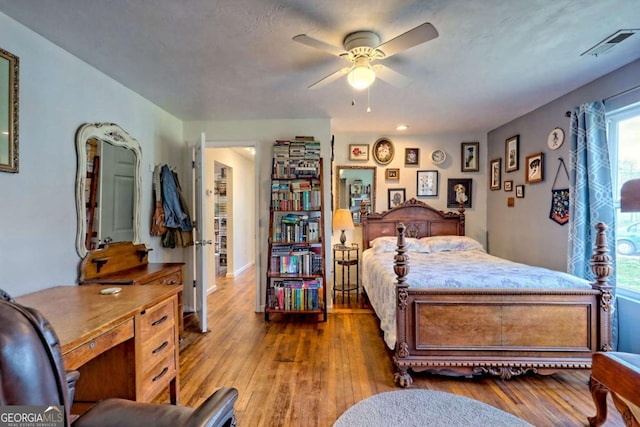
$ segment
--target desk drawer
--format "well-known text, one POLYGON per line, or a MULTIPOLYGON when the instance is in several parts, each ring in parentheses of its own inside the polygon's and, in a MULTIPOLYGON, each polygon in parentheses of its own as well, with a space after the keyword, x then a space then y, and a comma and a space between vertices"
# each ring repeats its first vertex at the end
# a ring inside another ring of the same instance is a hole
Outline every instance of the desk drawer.
POLYGON ((65 364, 65 369, 70 370, 75 370, 97 356, 134 336, 134 321, 131 319, 123 323, 106 332, 92 340, 64 354, 63 357, 65 364))
POLYGON ((179 271, 172 273, 151 281, 140 283, 143 285, 178 285, 182 284, 182 271, 179 271))
POLYGON ((175 309, 174 302, 175 298, 173 298, 168 301, 157 305, 147 310, 140 315, 140 332, 142 343, 150 337, 168 328, 171 328, 175 326, 175 309))
POLYGON ((177 376, 176 363, 175 359, 173 356, 173 351, 166 353, 164 360, 159 360, 157 364, 147 371, 141 380, 142 400, 144 402, 150 402, 164 389, 168 386, 171 381, 177 376))
POLYGON ((142 347, 142 357, 141 361, 142 367, 142 372, 146 375, 151 371, 154 366, 159 364, 166 359, 175 357, 175 332, 174 328, 167 328, 160 333, 155 335, 150 339, 144 341, 142 347))

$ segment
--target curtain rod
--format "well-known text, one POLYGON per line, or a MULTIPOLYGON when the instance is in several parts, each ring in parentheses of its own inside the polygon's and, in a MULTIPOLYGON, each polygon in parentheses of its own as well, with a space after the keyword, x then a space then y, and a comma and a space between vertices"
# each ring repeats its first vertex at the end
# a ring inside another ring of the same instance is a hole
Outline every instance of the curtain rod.
MULTIPOLYGON (((609 101, 618 97, 625 95, 634 91, 640 89, 640 85, 637 85, 608 97, 603 99, 603 102, 609 101)), ((565 114, 566 117, 571 117, 572 112, 568 110, 565 114)))

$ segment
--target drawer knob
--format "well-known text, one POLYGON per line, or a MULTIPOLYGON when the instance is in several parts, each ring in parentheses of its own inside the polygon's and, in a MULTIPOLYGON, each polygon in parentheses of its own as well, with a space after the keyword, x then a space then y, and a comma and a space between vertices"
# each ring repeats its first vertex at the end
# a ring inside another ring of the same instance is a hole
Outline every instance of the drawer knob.
POLYGON ((152 378, 152 382, 154 382, 158 380, 164 376, 168 371, 169 370, 168 367, 164 367, 162 371, 156 376, 152 378))
POLYGON ((161 345, 152 351, 152 354, 155 354, 161 351, 166 347, 167 347, 169 343, 165 340, 161 345))
POLYGON ((167 317, 169 316, 165 315, 164 316, 157 320, 151 323, 153 324, 150 325, 155 326, 156 326, 164 322, 169 318, 167 317))
POLYGON ((95 347, 95 342, 93 341, 92 340, 89 344, 89 348, 92 349, 96 348, 95 347))
POLYGON ((168 282, 169 285, 175 285, 177 282, 177 280, 175 279, 170 279, 168 282))

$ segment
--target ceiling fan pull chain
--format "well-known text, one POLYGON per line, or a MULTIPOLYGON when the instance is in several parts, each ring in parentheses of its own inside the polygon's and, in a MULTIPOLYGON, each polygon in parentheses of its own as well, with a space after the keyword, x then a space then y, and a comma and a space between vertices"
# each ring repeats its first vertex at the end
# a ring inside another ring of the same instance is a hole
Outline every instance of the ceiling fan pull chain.
POLYGON ((371 112, 370 101, 370 87, 368 87, 367 90, 367 109, 367 113, 369 113, 371 112))

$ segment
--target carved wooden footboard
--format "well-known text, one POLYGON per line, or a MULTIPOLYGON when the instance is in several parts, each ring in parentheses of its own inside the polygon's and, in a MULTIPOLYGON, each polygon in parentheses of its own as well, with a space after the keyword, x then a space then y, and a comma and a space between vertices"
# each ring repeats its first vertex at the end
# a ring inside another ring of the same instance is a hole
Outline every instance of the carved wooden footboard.
POLYGON ((607 278, 611 273, 610 260, 607 254, 604 224, 599 225, 595 251, 592 257, 592 268, 597 278, 590 289, 539 290, 535 289, 448 289, 410 288, 405 281, 410 268, 405 250, 405 236, 409 230, 411 236, 464 235, 464 210, 457 214, 438 211, 412 198, 399 207, 380 214, 370 214, 364 218, 363 241, 365 249, 371 239, 388 234, 390 225, 394 225, 398 236, 398 246, 395 257, 397 309, 397 340, 394 357, 396 382, 405 388, 413 382, 408 370, 436 372, 442 374, 469 376, 481 374, 495 375, 505 379, 529 372, 548 374, 563 369, 590 369, 592 352, 611 350, 610 314, 611 302, 611 288, 607 283, 607 278))

